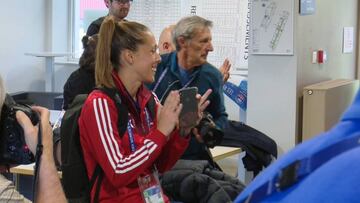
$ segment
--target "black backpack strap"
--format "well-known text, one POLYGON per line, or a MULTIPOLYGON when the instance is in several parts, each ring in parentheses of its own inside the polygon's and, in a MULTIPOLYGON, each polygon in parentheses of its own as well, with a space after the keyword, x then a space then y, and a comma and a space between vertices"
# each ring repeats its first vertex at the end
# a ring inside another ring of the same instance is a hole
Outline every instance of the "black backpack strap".
MULTIPOLYGON (((122 122, 125 120, 120 118, 128 118, 128 113, 127 108, 124 107, 122 103, 120 95, 116 89, 112 89, 101 87, 103 88, 95 88, 103 92, 107 95, 112 99, 113 99, 115 103, 118 110, 118 121, 119 135, 121 136, 125 133, 126 129, 126 126, 127 122, 122 122)), ((95 203, 99 202, 99 198, 100 188, 104 175, 104 173, 100 165, 97 165, 94 170, 94 172, 91 178, 90 183, 90 192, 91 192, 96 180, 98 180, 96 183, 95 194, 93 200, 94 203, 95 203)), ((155 118, 155 109, 156 103, 155 99, 153 95, 151 95, 151 97, 147 105, 149 111, 151 115, 151 118, 155 118)))
POLYGON ((128 116, 128 112, 127 108, 123 105, 122 101, 121 96, 118 90, 114 88, 98 87, 100 88, 96 88, 96 89, 101 91, 111 98, 114 101, 118 111, 118 124, 117 122, 119 136, 122 137, 125 132, 126 132, 128 116))
MULTIPOLYGON (((123 105, 121 97, 119 92, 117 89, 113 88, 99 87, 101 88, 96 88, 96 89, 101 91, 110 97, 115 103, 117 107, 118 111, 118 127, 119 135, 122 136, 126 131, 127 126, 127 122, 123 122, 124 120, 128 121, 128 112, 127 108, 123 105), (120 119, 120 118, 124 118, 125 119, 120 119)), ((156 115, 155 108, 156 110, 156 102, 153 94, 151 94, 151 96, 147 105, 148 110, 150 113, 151 118, 154 119, 156 115)))
POLYGON ((96 186, 95 191, 95 195, 93 199, 93 202, 95 203, 99 202, 99 196, 100 188, 104 175, 102 168, 101 169, 100 165, 97 165, 94 170, 94 172, 91 178, 90 183, 90 190, 89 190, 91 193, 93 186, 94 188, 95 181, 98 180, 96 186))

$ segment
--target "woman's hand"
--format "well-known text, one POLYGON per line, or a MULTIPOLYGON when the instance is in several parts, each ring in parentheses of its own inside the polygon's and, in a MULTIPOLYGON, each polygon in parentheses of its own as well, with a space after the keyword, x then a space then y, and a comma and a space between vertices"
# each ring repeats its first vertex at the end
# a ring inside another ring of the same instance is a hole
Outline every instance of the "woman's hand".
POLYGON ((178 125, 179 121, 179 117, 182 107, 180 103, 180 96, 179 91, 171 91, 166 100, 163 106, 159 105, 157 113, 158 113, 157 125, 157 129, 162 132, 165 136, 169 136, 176 126, 178 125))

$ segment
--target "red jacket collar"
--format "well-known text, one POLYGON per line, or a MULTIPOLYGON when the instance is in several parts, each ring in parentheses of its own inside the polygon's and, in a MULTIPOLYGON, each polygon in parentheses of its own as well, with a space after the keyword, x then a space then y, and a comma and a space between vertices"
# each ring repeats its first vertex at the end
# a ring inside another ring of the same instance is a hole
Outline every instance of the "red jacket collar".
MULTIPOLYGON (((112 76, 116 87, 119 91, 122 97, 122 99, 124 99, 127 105, 131 108, 130 111, 131 112, 133 113, 136 112, 136 107, 134 102, 130 95, 126 89, 120 78, 115 70, 112 72, 112 76)), ((148 102, 152 94, 150 90, 149 90, 142 84, 139 89, 137 93, 137 100, 141 110, 143 110, 148 102)))

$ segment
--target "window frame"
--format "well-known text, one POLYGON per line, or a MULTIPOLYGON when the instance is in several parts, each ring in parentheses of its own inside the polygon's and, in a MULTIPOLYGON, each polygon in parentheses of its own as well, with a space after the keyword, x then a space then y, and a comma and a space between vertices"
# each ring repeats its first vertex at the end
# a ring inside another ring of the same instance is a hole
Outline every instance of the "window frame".
MULTIPOLYGON (((68 61, 71 62, 78 62, 78 61, 81 56, 83 49, 81 41, 81 37, 79 35, 80 21, 78 18, 80 17, 81 12, 80 10, 81 0, 68 0, 68 11, 69 15, 68 30, 69 30, 68 37, 68 43, 69 51, 74 54, 68 57, 68 61)), ((84 32, 86 33, 86 28, 84 28, 84 32)))

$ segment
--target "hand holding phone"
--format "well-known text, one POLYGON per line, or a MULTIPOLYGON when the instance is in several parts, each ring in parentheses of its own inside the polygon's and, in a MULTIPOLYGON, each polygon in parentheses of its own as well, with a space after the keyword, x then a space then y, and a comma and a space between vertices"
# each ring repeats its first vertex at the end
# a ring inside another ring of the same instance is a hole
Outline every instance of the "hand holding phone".
POLYGON ((196 98, 197 93, 198 91, 197 87, 190 87, 188 88, 184 88, 179 90, 180 98, 180 103, 182 104, 182 108, 179 119, 179 124, 181 128, 186 128, 195 127, 197 123, 198 117, 198 102, 196 98))

